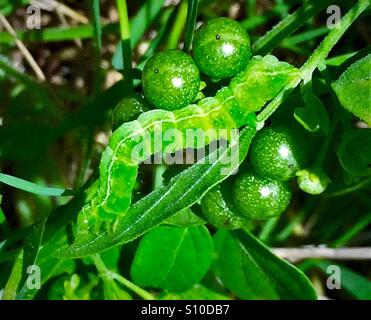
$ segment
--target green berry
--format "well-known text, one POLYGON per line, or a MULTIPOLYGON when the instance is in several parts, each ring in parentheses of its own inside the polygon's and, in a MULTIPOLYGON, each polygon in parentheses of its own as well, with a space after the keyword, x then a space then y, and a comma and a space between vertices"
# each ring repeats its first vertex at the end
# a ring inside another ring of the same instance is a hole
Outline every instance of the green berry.
POLYGON ((142 78, 144 93, 148 100, 157 108, 168 110, 175 110, 184 107, 193 102, 200 88, 200 78, 199 71, 192 58, 183 52, 178 50, 168 50, 156 54, 147 62, 144 68, 142 78))
POLYGON ((266 179, 259 176, 254 171, 250 169, 237 178, 233 187, 233 192, 234 202, 239 211, 247 217, 251 219, 262 220, 271 218, 280 215, 289 205, 291 198, 291 191, 287 182, 285 182, 274 180, 266 179))
POLYGON ((202 211, 207 221, 216 227, 219 228, 231 230, 241 228, 246 225, 248 220, 246 218, 231 210, 225 200, 221 191, 220 186, 211 189, 201 200, 201 205, 202 211))
POLYGON ((212 78, 217 79, 229 78, 235 76, 245 68, 251 57, 251 49, 249 37, 247 33, 237 21, 223 17, 219 17, 211 20, 202 25, 195 33, 193 48, 193 55, 197 65, 201 71, 212 78))
POLYGON ((349 173, 356 176, 367 176, 371 175, 371 128, 366 129, 358 129, 345 134, 339 147, 338 152, 338 156, 342 167, 349 173))
POLYGON ((284 181, 291 179, 297 171, 307 166, 311 159, 310 154, 310 138, 305 135, 300 131, 288 126, 272 127, 261 130, 254 139, 252 144, 250 156, 251 162, 252 165, 259 175, 266 178, 284 181))
POLYGON ((301 170, 296 173, 298 177, 297 181, 300 189, 309 194, 316 195, 323 193, 326 190, 330 180, 323 170, 314 168, 310 168, 308 169, 301 170))
POLYGON ((136 119, 140 114, 149 110, 149 108, 143 96, 139 94, 136 94, 128 97, 126 97, 121 101, 120 101, 113 111, 111 115, 111 121, 113 130, 117 129, 121 125, 126 122, 132 121, 136 119))

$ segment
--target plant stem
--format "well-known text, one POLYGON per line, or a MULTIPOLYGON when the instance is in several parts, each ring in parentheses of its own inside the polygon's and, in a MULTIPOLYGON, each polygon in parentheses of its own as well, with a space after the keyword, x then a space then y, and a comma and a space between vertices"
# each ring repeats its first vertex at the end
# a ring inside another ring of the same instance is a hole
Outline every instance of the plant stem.
POLYGON ((250 18, 256 16, 256 9, 257 5, 256 0, 248 0, 244 1, 246 2, 245 6, 247 10, 247 16, 250 18))
POLYGON ((154 296, 145 290, 136 285, 122 276, 108 269, 101 258, 100 255, 96 254, 91 256, 98 271, 102 276, 111 279, 113 279, 117 281, 135 293, 142 298, 146 300, 156 300, 155 296, 154 296))
POLYGON ((112 273, 112 277, 120 283, 128 288, 144 299, 147 300, 156 300, 155 296, 151 294, 145 290, 137 286, 133 283, 128 280, 122 276, 116 273, 112 273))
POLYGON ((119 15, 120 29, 121 36, 122 54, 125 81, 128 87, 130 93, 133 91, 132 65, 131 43, 130 24, 128 15, 127 4, 126 0, 117 0, 117 6, 119 15))
MULTIPOLYGON (((277 45, 284 39, 295 31, 309 19, 315 15, 323 9, 332 3, 332 0, 324 0, 320 1, 311 1, 313 2, 303 6, 283 20, 272 29, 266 33, 263 37, 261 37, 254 43, 253 48, 255 54, 263 55, 269 53, 277 45)), ((281 10, 276 10, 275 13, 280 16, 281 10)))
POLYGON ((23 260, 24 255, 23 252, 23 248, 19 253, 15 260, 11 273, 7 282, 4 289, 3 295, 1 299, 4 300, 14 300, 16 299, 17 291, 18 286, 22 276, 23 260))
POLYGON ((275 217, 275 218, 270 219, 266 222, 265 223, 260 232, 258 236, 258 237, 261 241, 266 243, 269 239, 271 234, 278 223, 280 219, 279 217, 275 217))
POLYGON ((363 11, 369 6, 369 0, 361 0, 353 6, 343 18, 339 21, 337 26, 333 29, 330 32, 317 48, 301 69, 303 74, 304 81, 311 78, 314 71, 327 57, 329 53, 346 31, 363 11))
POLYGON ((296 86, 300 83, 301 79, 299 76, 298 78, 294 80, 290 83, 284 88, 281 91, 260 113, 257 117, 257 120, 260 125, 258 128, 262 128, 264 123, 278 108, 281 104, 291 93, 296 86))
POLYGON ((76 191, 66 189, 52 188, 41 186, 37 184, 6 174, 0 173, 0 182, 12 187, 34 194, 38 195, 58 197, 71 196, 75 195, 76 191))
POLYGON ((309 82, 315 69, 322 64, 327 57, 329 53, 345 32, 359 15, 369 6, 369 0, 360 0, 357 4, 352 7, 339 23, 339 28, 331 30, 330 32, 321 43, 307 61, 301 68, 301 76, 291 82, 264 108, 257 118, 259 123, 264 123, 276 110, 285 99, 301 81, 309 82))
POLYGON ((346 232, 341 235, 332 245, 335 248, 344 246, 346 244, 351 240, 358 235, 371 224, 371 212, 369 212, 356 223, 349 228, 347 228, 346 232))
POLYGON ((95 74, 93 84, 93 93, 95 97, 99 93, 101 89, 102 79, 103 78, 101 70, 101 65, 102 43, 102 28, 100 20, 100 7, 99 0, 93 0, 91 6, 92 17, 94 34, 94 49, 95 74))
POLYGON ((187 1, 183 0, 180 5, 176 18, 175 22, 171 30, 167 43, 166 48, 169 49, 173 49, 177 48, 179 41, 181 35, 186 23, 187 15, 187 1))
POLYGON ((336 112, 339 110, 340 111, 339 104, 336 96, 332 89, 331 84, 332 80, 326 68, 326 64, 324 62, 319 68, 322 75, 325 81, 330 93, 331 99, 336 110, 333 113, 333 118, 331 124, 329 133, 326 137, 322 145, 314 164, 314 167, 321 168, 324 161, 326 157, 330 143, 332 140, 336 130, 336 128, 340 120, 340 112, 336 112))
POLYGON ((198 0, 186 0, 188 1, 187 12, 187 19, 185 37, 183 51, 187 53, 189 52, 193 40, 195 25, 196 27, 196 23, 198 8, 198 0))
POLYGON ((130 25, 128 16, 127 5, 126 0, 117 0, 117 5, 119 16, 120 27, 121 39, 122 41, 129 40, 130 40, 130 25))
POLYGON ((370 184, 371 184, 371 177, 366 179, 365 179, 355 185, 352 186, 339 191, 334 192, 329 194, 328 196, 331 197, 336 197, 345 195, 361 189, 364 187, 365 187, 370 184))

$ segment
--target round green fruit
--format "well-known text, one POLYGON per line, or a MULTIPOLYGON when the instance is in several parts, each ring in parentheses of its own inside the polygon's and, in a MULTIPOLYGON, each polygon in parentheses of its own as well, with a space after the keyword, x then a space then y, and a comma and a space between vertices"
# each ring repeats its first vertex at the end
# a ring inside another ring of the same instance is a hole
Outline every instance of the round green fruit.
POLYGON ((192 58, 183 52, 178 50, 168 50, 156 54, 148 60, 144 68, 142 76, 142 82, 145 95, 147 98, 156 108, 168 110, 175 110, 184 107, 193 102, 199 91, 200 85, 200 76, 199 71, 192 58))
POLYGON ((327 188, 330 180, 323 170, 315 168, 305 169, 301 170, 296 173, 298 185, 300 189, 309 194, 316 195, 323 193, 327 188))
POLYGON ((238 177, 235 182, 233 188, 233 192, 234 202, 240 213, 250 219, 263 220, 271 218, 279 215, 286 210, 291 200, 291 190, 287 182, 285 182, 274 180, 266 179, 259 176, 251 169, 238 177))
POLYGON ((311 162, 310 149, 310 138, 305 136, 302 132, 291 127, 285 127, 271 127, 261 130, 253 140, 251 150, 250 157, 252 165, 259 175, 266 178, 284 181, 291 179, 297 171, 307 166, 311 162))
POLYGON ((201 200, 201 205, 202 211, 206 219, 213 225, 218 228, 232 230, 244 227, 248 221, 245 217, 241 216, 235 212, 230 209, 223 196, 220 186, 212 188, 201 200))
POLYGON ((193 55, 197 65, 202 72, 214 79, 220 79, 233 77, 243 70, 246 66, 251 57, 251 47, 249 37, 247 33, 237 21, 227 18, 222 17, 213 19, 205 23, 196 31, 193 46, 193 55))
POLYGON ((136 119, 140 114, 145 112, 149 110, 149 107, 144 98, 141 94, 135 94, 125 98, 121 101, 118 104, 113 111, 111 115, 111 121, 113 130, 115 130, 121 125, 126 122, 132 121, 136 119))

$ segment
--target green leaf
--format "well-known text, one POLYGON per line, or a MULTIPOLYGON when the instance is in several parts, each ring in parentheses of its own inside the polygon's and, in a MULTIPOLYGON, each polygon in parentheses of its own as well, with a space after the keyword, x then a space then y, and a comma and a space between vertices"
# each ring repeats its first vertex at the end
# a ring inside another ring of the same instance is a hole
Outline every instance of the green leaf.
POLYGON ((194 287, 188 290, 178 293, 167 292, 159 297, 160 300, 231 300, 231 298, 221 294, 213 291, 202 285, 198 284, 197 283, 194 287))
POLYGON ((337 95, 341 104, 345 109, 361 119, 371 126, 371 54, 368 55, 354 63, 340 76, 338 80, 333 83, 333 88, 337 95))
POLYGON ((125 290, 120 287, 114 280, 102 278, 103 282, 104 298, 106 300, 132 300, 132 298, 130 294, 125 290))
POLYGON ((28 267, 36 264, 37 257, 40 251, 46 223, 47 218, 43 218, 41 222, 37 223, 30 227, 30 230, 24 239, 24 257, 23 270, 21 274, 22 278, 21 284, 24 284, 26 281, 28 276, 27 271, 28 267))
POLYGON ((292 265, 274 255, 268 248, 250 233, 241 231, 235 231, 231 232, 219 230, 215 236, 214 240, 216 255, 214 270, 225 286, 242 299, 316 299, 316 294, 309 281, 304 274, 292 265))
POLYGON ((360 177, 371 176, 371 128, 366 128, 364 129, 358 129, 345 133, 342 137, 342 139, 337 152, 340 164, 346 172, 354 176, 360 177))
POLYGON ((321 134, 328 135, 330 128, 330 123, 328 115, 324 106, 322 102, 318 97, 313 94, 312 89, 310 84, 306 84, 302 89, 305 106, 295 109, 294 116, 297 121, 307 130, 312 133, 316 132, 321 134))
POLYGON ((181 227, 187 227, 199 225, 203 225, 207 223, 206 221, 194 213, 193 212, 190 208, 188 208, 182 210, 176 214, 167 219, 164 223, 172 226, 181 227))
POLYGON ((178 292, 191 288, 195 284, 199 282, 205 275, 211 263, 213 252, 213 246, 212 239, 207 229, 203 226, 184 228, 178 228, 161 226, 153 230, 144 236, 139 245, 131 269, 131 274, 134 282, 142 286, 153 287, 178 292))
POLYGON ((6 218, 4 213, 3 212, 1 208, 2 199, 2 195, 0 193, 0 224, 4 223, 5 221, 6 223, 6 218))
POLYGON ((292 33, 312 17, 318 13, 333 2, 330 0, 324 0, 319 2, 316 1, 308 4, 305 4, 300 8, 292 14, 288 16, 269 31, 262 37, 261 37, 254 43, 253 47, 255 54, 266 54, 273 50, 280 42, 292 33))
POLYGON ((22 276, 23 260, 23 251, 21 251, 16 258, 9 278, 5 287, 4 290, 2 298, 4 300, 15 300, 17 293, 17 289, 22 276))
POLYGON ((101 39, 102 33, 102 27, 100 19, 100 7, 99 0, 93 0, 91 4, 92 12, 93 27, 94 33, 94 39, 96 48, 100 54, 102 47, 102 37, 101 39))
MULTIPOLYGON (((65 274, 65 273, 70 274, 74 272, 75 268, 75 263, 73 260, 63 259, 58 259, 52 256, 52 252, 57 248, 67 244, 67 235, 65 230, 61 230, 47 243, 42 245, 42 247, 38 248, 38 252, 34 260, 33 264, 38 266, 41 271, 41 287, 49 280, 53 277, 58 275, 65 274)), ((22 279, 20 286, 21 287, 17 296, 17 299, 24 300, 33 299, 38 292, 37 288, 30 288, 27 286, 26 279, 22 279)), ((36 227, 33 234, 37 239, 37 234, 36 230, 40 228, 36 227)), ((33 257, 34 254, 31 249, 29 255, 33 257)), ((30 234, 28 237, 31 238, 30 234)))
POLYGON ((187 13, 186 29, 185 34, 184 48, 183 49, 185 52, 189 52, 193 39, 197 16, 198 8, 198 0, 188 0, 187 13))
MULTIPOLYGON (((97 235, 91 235, 77 239, 70 247, 59 250, 56 255, 62 257, 78 258, 84 256, 104 251, 114 246, 134 240, 143 234, 178 212, 193 205, 209 190, 214 186, 227 178, 246 157, 252 139, 256 133, 256 129, 251 127, 247 127, 240 133, 238 151, 232 146, 223 150, 216 150, 219 156, 216 161, 209 161, 210 158, 205 159, 185 170, 172 179, 168 185, 157 189, 145 197, 140 200, 131 207, 124 217, 120 218, 117 223, 114 231, 103 231, 97 235), (228 167, 229 173, 224 171, 228 167), (226 167, 225 162, 230 164, 226 167)), ((209 157, 214 157, 214 152, 209 157)))
MULTIPOLYGON (((130 27, 131 33, 130 38, 132 47, 135 47, 138 42, 146 30, 150 26, 161 10, 165 1, 166 0, 152 0, 145 3, 134 17, 130 20, 130 27)), ((112 59, 112 64, 116 70, 123 70, 124 68, 122 57, 122 46, 120 42, 116 48, 115 52, 112 59)))
MULTIPOLYGON (((343 288, 356 298, 362 300, 371 300, 371 282, 366 278, 342 265, 336 264, 336 266, 340 268, 341 280, 341 287, 343 288)), ((325 261, 321 261, 316 263, 317 268, 318 267, 328 276, 327 270, 330 265, 334 265, 334 262, 325 261)))
POLYGON ((38 195, 51 196, 70 196, 74 194, 74 192, 70 190, 44 187, 22 179, 5 174, 0 173, 0 183, 3 183, 15 188, 34 194, 38 195))

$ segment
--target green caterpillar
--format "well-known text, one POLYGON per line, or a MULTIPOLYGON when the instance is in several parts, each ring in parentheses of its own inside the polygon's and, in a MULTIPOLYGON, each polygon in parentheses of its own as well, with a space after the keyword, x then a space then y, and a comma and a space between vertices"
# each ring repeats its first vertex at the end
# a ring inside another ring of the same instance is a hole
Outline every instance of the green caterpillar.
MULTIPOLYGON (((253 57, 242 72, 232 79, 229 85, 219 90, 214 97, 208 97, 201 100, 196 104, 192 104, 176 111, 156 110, 149 111, 140 115, 137 120, 122 124, 112 135, 108 145, 103 153, 99 169, 100 176, 96 193, 83 208, 78 216, 78 229, 83 232, 87 232, 99 229, 103 222, 111 223, 119 216, 124 215, 130 207, 132 194, 138 171, 138 164, 164 149, 169 153, 185 148, 203 147, 194 140, 186 139, 186 134, 192 129, 197 137, 197 130, 207 131, 211 129, 237 129, 250 123, 255 117, 254 113, 262 108, 266 103, 272 99, 287 85, 292 81, 300 77, 300 71, 288 63, 280 61, 270 54, 264 57, 258 56, 253 57), (178 134, 173 141, 166 141, 164 134, 170 129, 176 129, 178 134), (160 145, 152 144, 155 139, 164 142, 160 145), (139 145, 144 146, 139 153, 134 152, 139 145)), ((202 144, 207 145, 217 139, 229 137, 225 136, 206 136, 202 144)))

